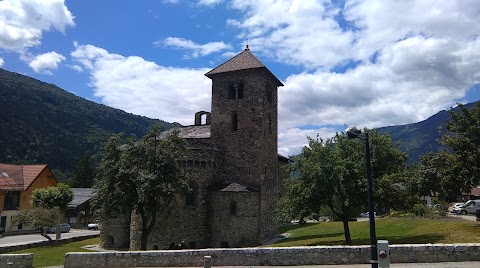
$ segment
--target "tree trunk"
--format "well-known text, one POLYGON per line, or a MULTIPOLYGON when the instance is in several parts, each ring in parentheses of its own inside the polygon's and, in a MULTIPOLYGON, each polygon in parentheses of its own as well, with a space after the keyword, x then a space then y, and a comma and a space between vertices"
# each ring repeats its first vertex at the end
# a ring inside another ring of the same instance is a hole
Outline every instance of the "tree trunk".
POLYGON ((345 243, 349 245, 352 244, 351 236, 350 235, 349 224, 348 219, 343 218, 342 220, 344 229, 345 241, 345 243))
POLYGON ((40 227, 40 234, 47 239, 49 240, 47 241, 52 241, 52 239, 47 233, 46 235, 46 231, 44 227, 40 227))

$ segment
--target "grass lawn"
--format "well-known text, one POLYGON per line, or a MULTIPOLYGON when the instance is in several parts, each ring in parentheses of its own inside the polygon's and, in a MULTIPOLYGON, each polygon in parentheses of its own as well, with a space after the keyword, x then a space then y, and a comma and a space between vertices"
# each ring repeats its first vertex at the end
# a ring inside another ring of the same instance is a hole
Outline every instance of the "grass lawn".
MULTIPOLYGON (((376 220, 376 229, 377 239, 388 240, 390 244, 410 244, 433 243, 480 243, 480 223, 469 221, 449 218, 435 219, 418 219, 396 218, 382 218, 376 220)), ((322 222, 318 223, 307 223, 303 225, 295 224, 281 227, 279 233, 289 233, 290 237, 280 241, 270 246, 278 246, 282 247, 297 246, 330 245, 344 245, 344 239, 343 226, 342 222, 322 222)), ((349 222, 351 236, 353 245, 370 245, 369 230, 369 221, 363 221, 361 222, 349 222)))
POLYGON ((64 265, 64 254, 70 252, 93 252, 86 249, 80 248, 83 246, 97 244, 101 243, 99 238, 93 238, 85 240, 62 245, 54 246, 48 246, 28 249, 6 253, 7 254, 32 253, 34 254, 33 265, 35 267, 44 267, 49 266, 64 265))

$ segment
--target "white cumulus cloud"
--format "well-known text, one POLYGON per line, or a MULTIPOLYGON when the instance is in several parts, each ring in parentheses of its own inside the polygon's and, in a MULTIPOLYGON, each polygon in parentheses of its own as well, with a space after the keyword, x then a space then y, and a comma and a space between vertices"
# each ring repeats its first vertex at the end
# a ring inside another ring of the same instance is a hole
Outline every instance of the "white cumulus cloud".
POLYGON ((345 124, 360 127, 376 127, 417 122, 426 118, 443 109, 447 109, 463 98, 472 87, 480 82, 480 25, 478 21, 480 6, 474 0, 458 1, 437 1, 433 0, 415 1, 348 0, 344 1, 306 0, 302 1, 290 0, 233 0, 231 7, 242 14, 226 20, 226 24, 239 30, 238 39, 242 40, 249 39, 250 48, 259 58, 292 66, 299 70, 285 79, 283 88, 279 88, 279 151, 287 154, 300 152, 302 142, 306 144, 305 134, 324 135, 335 132, 323 130, 339 129, 345 124))
POLYGON ((228 50, 232 49, 231 45, 223 42, 211 42, 204 44, 199 44, 194 42, 190 40, 185 39, 176 37, 168 37, 161 41, 157 41, 153 43, 158 46, 163 45, 167 47, 171 47, 181 49, 191 50, 192 52, 185 55, 186 58, 197 58, 200 56, 205 56, 217 52, 224 50, 228 50))
POLYGON ((54 51, 50 52, 35 56, 29 63, 29 65, 35 72, 40 73, 50 74, 51 76, 51 70, 55 70, 57 69, 59 64, 66 59, 64 56, 54 51))
POLYGON ((90 72, 92 86, 96 96, 101 98, 103 103, 109 106, 121 109, 131 113, 138 114, 171 122, 178 122, 185 125, 193 125, 195 112, 203 110, 210 110, 211 88, 211 81, 203 75, 210 69, 176 68, 161 66, 137 56, 126 57, 118 54, 111 53, 104 49, 90 45, 78 45, 71 55, 82 67, 90 72))
POLYGON ((75 25, 73 21, 74 17, 65 5, 64 0, 4 0, 0 2, 0 48, 11 50, 20 50, 39 45, 41 42, 43 32, 53 28, 63 33, 66 27, 71 27, 75 25))

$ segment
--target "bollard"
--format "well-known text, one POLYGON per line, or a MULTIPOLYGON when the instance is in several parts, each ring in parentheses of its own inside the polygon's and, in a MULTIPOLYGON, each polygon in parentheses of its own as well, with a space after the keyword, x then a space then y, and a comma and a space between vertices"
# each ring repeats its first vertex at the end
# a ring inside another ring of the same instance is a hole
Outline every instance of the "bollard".
POLYGON ((389 249, 388 242, 387 240, 378 240, 377 244, 378 254, 378 267, 385 268, 389 268, 390 266, 390 253, 389 249))
POLYGON ((204 256, 204 268, 211 268, 211 258, 213 257, 209 256, 204 256))

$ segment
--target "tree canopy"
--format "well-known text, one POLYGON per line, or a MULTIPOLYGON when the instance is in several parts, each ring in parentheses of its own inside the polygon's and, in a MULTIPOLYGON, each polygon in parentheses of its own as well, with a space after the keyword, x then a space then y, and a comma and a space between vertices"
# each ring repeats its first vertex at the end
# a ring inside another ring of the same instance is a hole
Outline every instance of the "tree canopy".
MULTIPOLYGON (((367 206, 367 186, 365 152, 365 143, 361 140, 350 140, 342 134, 337 133, 335 137, 325 140, 319 138, 315 139, 309 138, 309 144, 303 148, 301 155, 296 157, 289 169, 292 175, 287 183, 288 189, 287 193, 280 203, 284 207, 279 210, 291 218, 304 217, 310 213, 319 211, 324 206, 328 207, 335 216, 344 223, 345 239, 347 244, 351 243, 348 220, 358 216, 367 206)), ((396 205, 391 199, 390 192, 397 192, 399 196, 404 197, 402 188, 392 182, 400 176, 393 176, 402 172, 404 168, 404 162, 407 156, 398 149, 398 145, 393 144, 389 136, 385 134, 379 134, 375 131, 371 131, 370 135, 372 170, 375 194, 375 204, 380 208, 396 205)))
POLYGON ((132 213, 132 217, 136 216, 140 220, 141 232, 141 242, 140 249, 145 250, 147 246, 147 240, 149 235, 156 223, 157 216, 161 213, 168 214, 177 197, 186 194, 188 189, 187 176, 180 164, 182 156, 186 149, 186 144, 184 140, 178 137, 178 132, 172 131, 159 137, 159 127, 154 127, 143 137, 138 142, 130 138, 122 144, 122 134, 114 135, 106 142, 103 151, 103 159, 99 167, 95 187, 97 191, 93 201, 101 220, 106 220, 132 213))
POLYGON ((461 104, 456 108, 449 111, 451 118, 446 125, 448 132, 444 134, 440 142, 449 147, 437 153, 428 153, 422 156, 419 162, 416 166, 416 173, 412 180, 412 188, 422 195, 436 196, 441 200, 450 202, 456 201, 461 194, 470 192, 472 188, 480 184, 480 102, 475 103, 477 104, 469 109, 461 104))
POLYGON ((94 176, 95 178, 95 173, 91 163, 90 158, 88 155, 84 154, 79 160, 74 172, 73 175, 72 187, 85 188, 89 188, 93 186, 94 176))
MULTIPOLYGON (((21 224, 26 224, 34 228, 40 230, 40 234, 49 240, 52 240, 50 236, 45 233, 45 229, 59 224, 59 218, 66 209, 73 198, 73 194, 68 185, 62 183, 58 183, 57 186, 53 186, 44 188, 39 188, 33 191, 30 201, 32 208, 30 209, 20 211, 20 214, 12 218, 13 225, 21 224)), ((59 231, 58 225, 55 231, 59 231)))
POLYGON ((454 151, 454 161, 462 168, 458 168, 456 175, 463 179, 462 190, 469 191, 471 188, 480 184, 480 103, 478 101, 475 106, 468 110, 464 105, 459 104, 458 109, 450 111, 451 116, 451 120, 447 122, 446 126, 449 133, 444 136, 444 142, 454 151))

